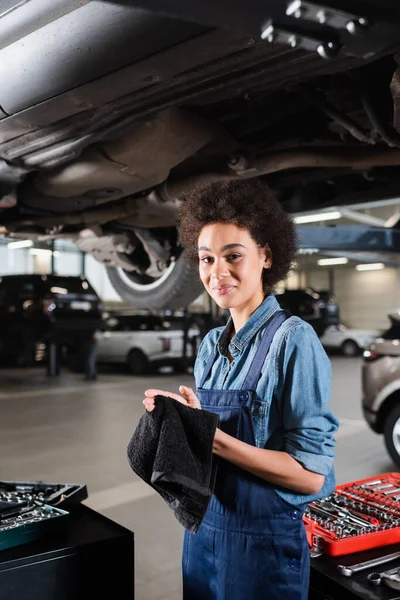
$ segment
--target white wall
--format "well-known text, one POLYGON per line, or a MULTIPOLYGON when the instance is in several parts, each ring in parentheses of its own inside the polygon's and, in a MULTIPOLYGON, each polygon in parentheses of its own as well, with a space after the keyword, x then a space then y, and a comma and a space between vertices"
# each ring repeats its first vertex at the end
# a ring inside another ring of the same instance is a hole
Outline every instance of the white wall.
POLYGON ((335 293, 339 302, 342 320, 353 327, 380 329, 387 329, 389 322, 386 315, 391 309, 400 307, 400 273, 398 269, 386 267, 384 270, 359 272, 353 268, 335 269, 335 293))
POLYGON ((121 301, 120 296, 116 293, 109 280, 104 265, 95 260, 91 255, 86 255, 86 262, 85 273, 87 278, 92 286, 103 301, 121 301))
POLYGON ((82 274, 82 258, 80 253, 74 252, 68 252, 60 251, 58 255, 55 258, 55 273, 62 275, 71 275, 78 276, 82 274))
MULTIPOLYGON (((354 328, 381 329, 386 329, 388 325, 387 313, 392 309, 400 307, 400 271, 395 268, 387 267, 382 270, 358 272, 355 268, 355 264, 351 262, 351 266, 347 265, 333 267, 334 291, 339 303, 341 320, 347 325, 354 328)), ((317 290, 329 290, 329 270, 321 267, 316 267, 306 270, 306 279, 307 285, 317 290)))
POLYGON ((12 250, 8 249, 7 246, 0 246, 0 275, 15 274, 33 273, 33 256, 29 254, 24 248, 12 250))
POLYGON ((306 283, 305 287, 309 286, 310 287, 316 290, 329 290, 330 285, 329 280, 329 273, 328 269, 320 268, 322 267, 316 267, 318 268, 307 270, 306 273, 306 283))

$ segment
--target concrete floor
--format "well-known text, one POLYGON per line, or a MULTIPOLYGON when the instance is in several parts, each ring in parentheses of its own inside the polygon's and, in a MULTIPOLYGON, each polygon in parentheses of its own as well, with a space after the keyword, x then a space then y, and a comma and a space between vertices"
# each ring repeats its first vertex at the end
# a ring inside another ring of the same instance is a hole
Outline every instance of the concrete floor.
MULTIPOLYGON (((177 392, 180 384, 193 385, 192 377, 163 374, 146 377, 105 374, 95 383, 84 382, 80 376, 67 373, 56 379, 48 379, 40 369, 26 370, 0 371, 0 438, 1 478, 12 480, 35 480, 87 483, 90 495, 87 504, 135 532, 135 553, 136 600, 181 600, 180 554, 183 530, 161 499, 131 471, 126 458, 126 446, 143 411, 143 390, 153 387, 177 392)), ((338 483, 375 475, 395 469, 385 451, 382 438, 371 432, 363 421, 360 405, 360 379, 361 360, 332 357, 333 379, 331 407, 341 423, 337 438, 336 470, 338 483)))

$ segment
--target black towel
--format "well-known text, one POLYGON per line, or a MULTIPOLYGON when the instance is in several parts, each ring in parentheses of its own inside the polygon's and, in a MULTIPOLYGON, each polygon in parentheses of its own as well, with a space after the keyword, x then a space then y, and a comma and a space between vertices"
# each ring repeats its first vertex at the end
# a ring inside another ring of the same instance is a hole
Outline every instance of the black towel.
POLYGON ((156 407, 151 413, 147 411, 141 418, 128 446, 128 460, 134 472, 157 491, 168 504, 181 524, 192 533, 197 532, 206 511, 214 489, 216 473, 216 463, 213 457, 212 448, 215 431, 219 423, 219 416, 207 411, 190 408, 168 397, 158 396, 155 399, 156 407))

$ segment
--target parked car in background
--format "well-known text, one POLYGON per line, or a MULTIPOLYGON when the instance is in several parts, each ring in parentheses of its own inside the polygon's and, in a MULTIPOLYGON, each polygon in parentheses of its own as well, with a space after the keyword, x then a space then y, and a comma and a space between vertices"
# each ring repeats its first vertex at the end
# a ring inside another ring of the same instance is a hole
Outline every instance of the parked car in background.
POLYGON ((355 329, 349 328, 342 324, 337 325, 329 325, 320 338, 322 345, 327 349, 333 349, 338 350, 345 356, 349 356, 350 357, 359 355, 363 349, 364 349, 378 336, 380 332, 376 330, 371 330, 355 329))
POLYGON ((389 314, 391 326, 383 335, 372 342, 364 353, 364 359, 362 373, 362 404, 364 416, 371 429, 377 433, 384 435, 385 444, 389 454, 395 463, 400 467, 400 309, 389 314))
POLYGON ((150 314, 121 315, 115 314, 106 319, 104 329, 99 335, 97 359, 98 363, 123 363, 127 364, 131 373, 136 375, 145 373, 148 369, 163 366, 172 366, 178 369, 182 369, 184 365, 185 354, 189 363, 193 364, 199 342, 199 329, 193 325, 188 331, 187 335, 186 354, 184 347, 185 339, 183 327, 177 328, 171 327, 168 318, 163 318, 159 316, 150 314))
POLYGON ((287 310, 294 315, 298 316, 311 324, 320 337, 328 326, 339 324, 339 309, 335 296, 329 292, 325 291, 319 292, 311 288, 304 289, 284 290, 284 292, 276 294, 276 298, 282 308, 287 310))
POLYGON ((50 342, 55 342, 67 348, 71 352, 83 346, 95 330, 101 326, 103 306, 100 299, 85 277, 31 274, 33 275, 13 275, 0 277, 0 360, 23 365, 33 364, 39 349, 43 355, 44 346, 50 342))

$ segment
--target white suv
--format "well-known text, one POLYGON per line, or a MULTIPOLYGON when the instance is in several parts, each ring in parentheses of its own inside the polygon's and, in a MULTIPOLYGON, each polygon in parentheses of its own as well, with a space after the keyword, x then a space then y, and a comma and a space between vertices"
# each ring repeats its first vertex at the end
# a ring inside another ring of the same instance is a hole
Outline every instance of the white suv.
MULTIPOLYGON (((183 329, 173 329, 167 319, 163 319, 158 316, 149 314, 137 314, 133 315, 112 315, 105 322, 105 330, 99 335, 97 359, 98 363, 126 363, 132 374, 143 374, 151 367, 169 365, 181 368, 183 364, 185 339, 183 329)), ((198 328, 193 326, 188 330, 186 349, 186 354, 189 364, 193 364, 199 342, 200 333, 198 328)))

